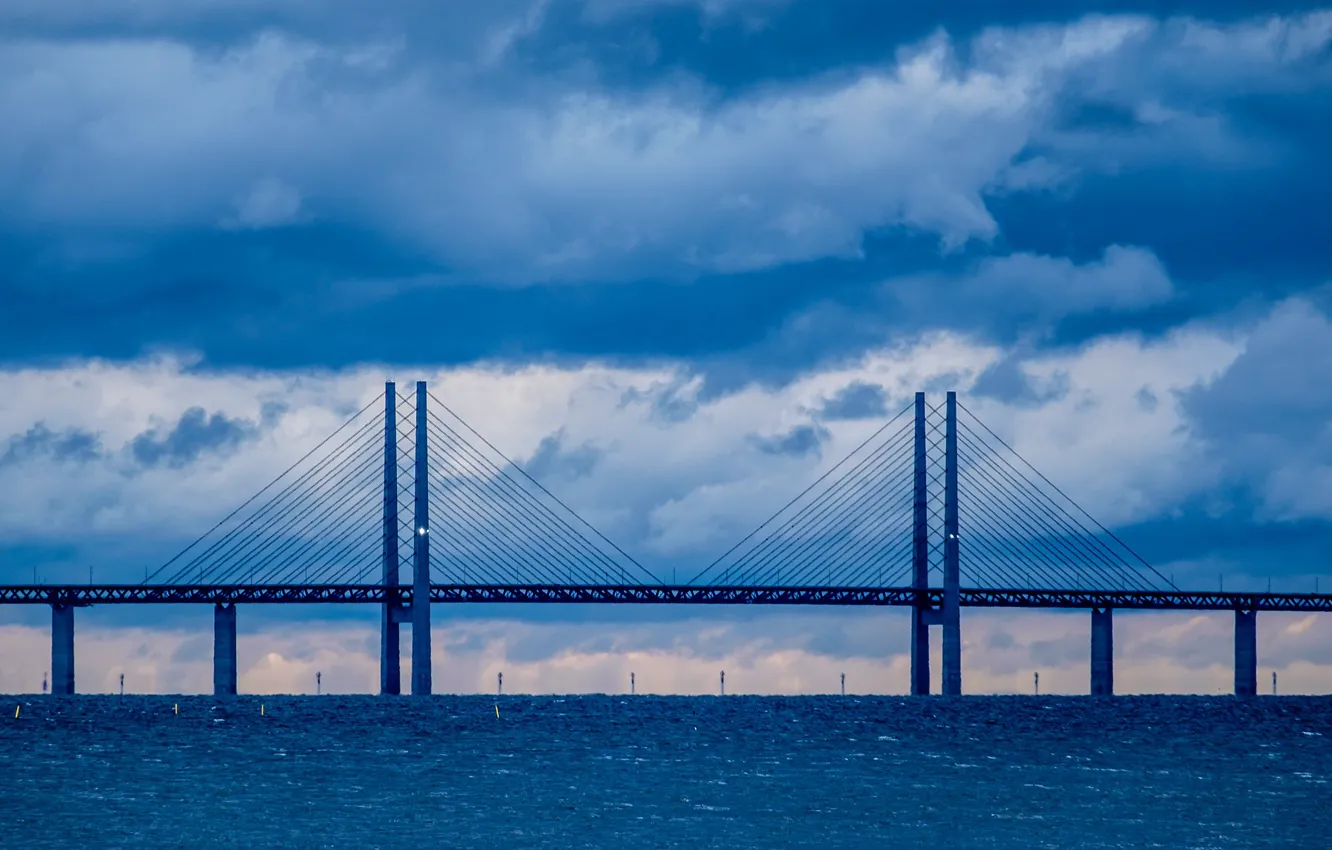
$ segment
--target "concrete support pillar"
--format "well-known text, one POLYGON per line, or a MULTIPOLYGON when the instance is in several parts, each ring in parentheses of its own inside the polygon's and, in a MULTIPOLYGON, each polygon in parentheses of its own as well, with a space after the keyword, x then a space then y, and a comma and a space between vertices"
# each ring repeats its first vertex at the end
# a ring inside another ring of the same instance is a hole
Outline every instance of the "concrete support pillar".
POLYGON ((1092 609, 1091 638, 1090 693, 1095 696, 1108 696, 1114 693, 1113 680, 1114 676, 1113 653, 1113 620, 1112 609, 1092 609))
POLYGON ((921 606, 913 607, 911 638, 911 695, 930 695, 930 661, 929 610, 921 606))
POLYGON ((1235 654, 1234 658, 1235 694, 1239 696, 1254 696, 1257 692, 1257 656, 1256 611, 1235 610, 1235 654))
POLYGON ((236 608, 234 604, 219 604, 214 607, 214 694, 220 696, 237 694, 237 659, 236 608))
POLYGON ((430 695, 432 687, 430 631, 430 538, 427 396, 427 385, 423 381, 417 383, 415 459, 414 521, 416 526, 414 538, 414 571, 412 611, 412 695, 430 695))
MULTIPOLYGON (((918 590, 927 590, 929 586, 929 538, 927 488, 928 484, 925 393, 916 393, 915 400, 913 532, 913 571, 912 587, 918 590)), ((919 599, 913 610, 911 642, 911 694, 916 695, 928 695, 930 689, 929 629, 926 604, 919 599)))
POLYGON ((53 604, 52 609, 52 655, 51 668, 52 672, 51 693, 55 695, 71 695, 75 693, 74 614, 74 606, 64 604, 53 604))
POLYGON ((957 427, 956 392, 948 392, 946 401, 945 450, 944 539, 944 594, 942 615, 943 623, 943 671, 942 694, 947 695, 960 695, 962 679, 960 625, 960 552, 959 529, 957 427))
POLYGON ((380 694, 401 694, 400 645, 400 626, 394 610, 400 603, 397 590, 399 583, 398 453, 397 448, 397 399, 395 382, 387 382, 385 386, 384 437, 383 523, 382 534, 382 585, 385 589, 386 598, 382 606, 381 635, 381 677, 380 694))

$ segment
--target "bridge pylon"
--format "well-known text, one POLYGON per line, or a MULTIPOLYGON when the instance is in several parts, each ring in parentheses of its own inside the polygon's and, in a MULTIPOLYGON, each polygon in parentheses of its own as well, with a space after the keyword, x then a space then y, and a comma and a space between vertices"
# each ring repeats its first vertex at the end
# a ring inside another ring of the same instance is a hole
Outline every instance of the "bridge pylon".
POLYGON ((382 572, 381 582, 385 590, 385 600, 382 604, 380 680, 380 694, 396 695, 401 693, 400 646, 400 621, 404 612, 398 593, 399 575, 398 459, 397 440, 397 395, 394 381, 385 384, 384 435, 382 572))
POLYGON ((911 694, 916 695, 928 695, 930 691, 930 652, 929 625, 937 620, 937 613, 928 602, 929 576, 929 544, 928 466, 925 393, 917 391, 915 398, 913 488, 912 576, 912 588, 920 592, 912 609, 911 658, 911 694))
POLYGON ((432 688, 431 663, 431 617, 429 478, 427 401, 428 395, 426 382, 418 381, 416 387, 416 408, 414 506, 413 600, 411 605, 412 623, 412 695, 430 695, 432 688))
POLYGON ((921 591, 913 608, 911 647, 911 694, 927 696, 930 692, 930 652, 929 625, 942 626, 943 657, 942 694, 961 695, 960 562, 957 401, 955 392, 947 392, 943 427, 944 459, 942 562, 943 591, 942 606, 934 609, 929 601, 931 538, 929 487, 931 473, 928 411, 925 393, 915 393, 912 533, 912 588, 921 591))
POLYGON ((949 391, 946 398, 945 433, 945 471, 943 563, 944 592, 942 616, 943 669, 942 693, 947 696, 961 695, 962 689, 961 639, 960 628, 960 556, 958 486, 958 437, 956 392, 949 391))
POLYGON ((430 523, 428 387, 424 380, 416 383, 412 440, 412 473, 413 495, 410 527, 412 538, 412 602, 408 605, 403 602, 400 570, 402 551, 400 532, 402 520, 399 513, 399 467, 402 460, 398 447, 399 405, 395 382, 385 384, 382 579, 385 594, 381 619, 381 694, 395 695, 402 693, 400 624, 407 621, 412 627, 412 674, 410 686, 412 695, 430 695, 432 688, 431 666, 430 569, 430 523))

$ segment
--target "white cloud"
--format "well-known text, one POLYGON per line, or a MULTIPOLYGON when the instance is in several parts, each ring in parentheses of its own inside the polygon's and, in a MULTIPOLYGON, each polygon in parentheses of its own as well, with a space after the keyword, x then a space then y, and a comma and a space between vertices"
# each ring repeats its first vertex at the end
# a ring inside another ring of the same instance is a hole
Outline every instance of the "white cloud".
POLYGON ((762 20, 765 13, 777 11, 790 4, 790 0, 584 0, 583 15, 593 21, 605 21, 629 14, 659 7, 682 6, 697 6, 705 17, 705 26, 714 19, 732 15, 739 15, 757 22, 762 20))
POLYGON ((1251 74, 1257 69, 1272 65, 1297 62, 1323 52, 1332 38, 1332 10, 1315 10, 1306 14, 1288 17, 1274 15, 1231 26, 1223 26, 1204 21, 1188 20, 1176 22, 1175 27, 1182 32, 1179 41, 1183 60, 1198 59, 1228 68, 1231 74, 1251 74))
MULTIPOLYGON (((1069 392, 1039 407, 965 396, 968 386, 1003 353, 947 334, 873 351, 859 361, 806 375, 778 389, 752 386, 715 398, 692 398, 687 373, 671 368, 554 367, 393 370, 402 378, 427 377, 434 393, 512 458, 531 458, 549 435, 559 432, 565 446, 595 452, 596 462, 582 474, 552 482, 563 500, 635 555, 692 572, 759 523, 881 425, 872 419, 822 422, 828 436, 820 452, 799 457, 774 455, 755 448, 751 435, 778 435, 814 421, 825 400, 852 383, 881 385, 895 414, 919 387, 955 385, 976 413, 1103 522, 1114 524, 1151 517, 1214 480, 1214 471, 1190 436, 1175 393, 1208 382, 1230 365, 1238 345, 1200 329, 1184 329, 1153 342, 1127 337, 1103 339, 1079 351, 1041 354, 1022 366, 1036 377, 1060 374, 1069 392), (663 416, 662 400, 684 398, 689 415, 663 416), (1142 405, 1144 387, 1161 401, 1142 405)), ((384 372, 375 366, 328 374, 202 372, 178 360, 166 359, 119 365, 100 362, 0 371, 0 394, 11 402, 0 414, 0 447, 21 439, 38 423, 56 433, 74 430, 99 434, 103 455, 91 460, 29 453, 0 465, 0 540, 57 542, 69 540, 72 528, 84 537, 158 545, 161 559, 239 504, 381 391, 384 372), (152 427, 168 426, 193 407, 258 424, 267 410, 271 427, 224 454, 207 454, 187 469, 135 467, 127 451, 135 437, 152 427)))
POLYGON ((1099 260, 1079 265, 1067 259, 1030 254, 1015 254, 984 259, 968 274, 957 279, 939 275, 905 277, 888 282, 885 287, 915 315, 928 316, 948 312, 962 322, 983 316, 987 326, 1034 326, 1044 332, 1058 319, 1102 310, 1118 312, 1144 308, 1170 300, 1174 289, 1164 267, 1152 252, 1138 247, 1110 245, 1099 260))
MULTIPOLYGON (((451 267, 505 279, 615 277, 708 270, 742 270, 833 255, 856 255, 866 229, 900 224, 938 235, 946 246, 996 235, 984 195, 1008 183, 1028 187, 1074 174, 1106 139, 1053 133, 1049 121, 1060 96, 1082 93, 1122 100, 1153 120, 1145 151, 1116 148, 1108 168, 1161 149, 1229 160, 1240 141, 1208 107, 1197 112, 1186 102, 1160 105, 1170 92, 1208 88, 1207 74, 1228 69, 1230 45, 1282 45, 1244 51, 1245 77, 1230 80, 1233 93, 1278 85, 1320 68, 1317 47, 1327 42, 1325 15, 1225 26, 1095 16, 1069 25, 987 30, 966 46, 938 35, 901 52, 895 61, 832 79, 805 80, 726 98, 691 80, 628 93, 600 86, 585 75, 489 86, 486 75, 506 37, 499 25, 487 60, 462 52, 423 64, 391 38, 345 47, 273 32, 223 51, 202 50, 158 37, 109 41, 9 41, 0 46, 0 111, 20 118, 0 140, 0 221, 125 232, 211 226, 236 219, 236 198, 262 221, 294 215, 293 187, 299 186, 302 213, 409 240, 451 267), (1047 159, 1022 161, 1033 143, 1047 147, 1047 159), (256 180, 289 189, 253 195, 256 180)), ((517 31, 539 25, 539 6, 516 13, 517 31)))
POLYGON ((1026 370, 1041 379, 1061 375, 1069 390, 1061 397, 1034 408, 1008 405, 991 399, 963 401, 1020 454, 1062 486, 1067 482, 1079 492, 1070 494, 1103 523, 1113 525, 1148 519, 1216 481, 1219 471, 1209 463, 1198 440, 1191 434, 1189 422, 1177 394, 1209 383, 1221 375, 1239 353, 1236 343, 1203 328, 1185 328, 1157 341, 1147 341, 1128 336, 1101 338, 1076 353, 1043 354, 1026 361, 1026 370), (1144 393, 1157 400, 1153 405, 1142 404, 1144 393))
POLYGON ((294 223, 298 218, 301 207, 301 195, 297 190, 278 180, 266 178, 257 181, 237 203, 234 216, 223 221, 225 227, 252 228, 265 228, 294 223))
POLYGON ((1229 481, 1246 485, 1256 494, 1262 518, 1277 521, 1332 517, 1332 401, 1318 389, 1332 380, 1332 320, 1309 301, 1298 297, 1277 305, 1237 341, 1240 353, 1232 366, 1212 385, 1189 394, 1185 402, 1197 429, 1204 439, 1211 461, 1220 467, 1229 481))

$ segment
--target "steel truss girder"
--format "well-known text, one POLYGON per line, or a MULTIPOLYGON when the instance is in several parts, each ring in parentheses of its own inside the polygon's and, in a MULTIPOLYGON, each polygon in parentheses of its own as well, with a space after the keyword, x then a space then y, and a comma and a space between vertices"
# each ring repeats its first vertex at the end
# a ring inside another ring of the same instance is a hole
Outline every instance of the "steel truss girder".
MULTIPOLYGON (((477 585, 432 584, 431 602, 446 603, 773 605, 912 606, 936 609, 943 604, 943 589, 844 587, 706 586, 680 585, 477 585)), ((407 606, 412 600, 412 585, 391 587, 369 584, 302 585, 239 584, 233 585, 0 585, 0 604, 56 604, 81 606, 103 604, 241 604, 382 603, 391 599, 407 606)), ((1164 591, 1035 590, 961 588, 959 601, 963 607, 979 608, 1205 610, 1332 612, 1332 594, 1244 593, 1164 591)))

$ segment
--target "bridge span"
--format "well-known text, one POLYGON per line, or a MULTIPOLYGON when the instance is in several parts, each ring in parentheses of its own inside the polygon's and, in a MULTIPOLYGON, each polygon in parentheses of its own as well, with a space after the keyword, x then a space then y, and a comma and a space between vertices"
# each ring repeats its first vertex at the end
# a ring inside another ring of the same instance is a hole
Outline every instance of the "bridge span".
POLYGON ((961 608, 1083 609, 1091 611, 1090 694, 1114 693, 1113 610, 1234 611, 1234 692, 1242 696, 1257 694, 1257 612, 1332 612, 1332 594, 1215 592, 1181 590, 1054 485, 948 393, 943 403, 931 407, 923 393, 762 524, 685 583, 661 581, 490 444, 418 382, 414 396, 399 396, 394 384, 293 466, 139 584, 29 584, 0 586, 0 604, 49 605, 52 611, 52 694, 74 694, 74 610, 89 605, 201 604, 214 606, 214 692, 237 693, 236 606, 254 604, 375 604, 381 609, 381 693, 401 693, 399 628, 412 625, 412 694, 431 694, 430 629, 432 604, 564 604, 891 606, 911 608, 911 693, 930 693, 930 627, 941 627, 944 695, 961 694, 961 608), (382 416, 366 414, 382 399, 382 416))
MULTIPOLYGON (((0 604, 49 605, 52 609, 52 651, 53 693, 74 694, 74 608, 110 604, 211 604, 215 606, 214 665, 215 694, 236 694, 236 604, 389 604, 394 623, 412 622, 413 588, 409 585, 295 585, 25 585, 0 587, 0 604)), ((1162 591, 1099 591, 959 588, 959 606, 966 608, 1084 609, 1092 611, 1092 694, 1113 695, 1113 610, 1198 611, 1235 611, 1235 694, 1254 695, 1257 691, 1256 612, 1332 612, 1332 594, 1246 593, 1162 591)), ((431 604, 609 604, 727 606, 762 605, 909 607, 921 612, 928 624, 942 624, 944 594, 943 589, 802 587, 715 587, 683 585, 435 585, 430 586, 431 604)))
MULTIPOLYGON (((483 603, 703 605, 763 605, 921 607, 930 610, 942 610, 943 589, 803 587, 721 587, 682 585, 430 585, 431 603, 483 603)), ((37 604, 83 606, 111 604, 330 604, 384 603, 393 598, 406 608, 413 602, 413 587, 354 584, 332 585, 20 585, 0 586, 0 604, 37 604)), ((1201 592, 1169 591, 1110 591, 959 588, 959 606, 977 608, 1175 610, 1209 611, 1226 610, 1332 613, 1332 594, 1201 592)))

